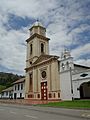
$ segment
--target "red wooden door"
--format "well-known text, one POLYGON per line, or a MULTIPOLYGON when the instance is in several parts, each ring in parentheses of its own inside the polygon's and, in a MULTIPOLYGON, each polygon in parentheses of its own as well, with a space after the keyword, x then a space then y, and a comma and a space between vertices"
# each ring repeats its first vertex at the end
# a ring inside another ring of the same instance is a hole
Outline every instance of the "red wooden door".
POLYGON ((47 82, 41 82, 41 100, 47 100, 47 82))

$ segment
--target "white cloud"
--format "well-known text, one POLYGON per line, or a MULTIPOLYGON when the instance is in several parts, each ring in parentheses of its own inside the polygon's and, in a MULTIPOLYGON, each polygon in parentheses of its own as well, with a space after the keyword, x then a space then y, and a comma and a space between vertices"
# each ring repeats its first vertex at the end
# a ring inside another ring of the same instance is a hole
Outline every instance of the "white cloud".
POLYGON ((40 17, 48 12, 49 9, 55 8, 56 1, 54 0, 22 0, 24 1, 20 0, 16 0, 12 1, 14 0, 8 0, 6 3, 6 0, 2 0, 4 1, 0 1, 0 6, 4 13, 9 13, 14 14, 21 17, 25 17, 26 16, 34 18, 38 18, 40 15, 40 17), (4 4, 4 8, 3 6, 4 4))
MULTIPOLYGON (((13 70, 20 72, 18 73, 23 73, 24 67, 25 67, 26 47, 21 44, 24 44, 25 43, 25 39, 27 39, 29 35, 29 34, 28 30, 29 26, 26 27, 18 30, 14 30, 12 29, 8 31, 4 24, 8 24, 9 16, 11 14, 24 18, 26 17, 36 19, 40 19, 45 26, 47 26, 47 37, 50 37, 51 41, 50 42, 50 53, 53 54, 60 55, 65 45, 66 46, 68 47, 71 46, 73 42, 73 44, 77 44, 78 42, 78 47, 72 49, 71 51, 76 60, 78 60, 81 55, 90 54, 90 49, 89 51, 90 45, 86 43, 85 45, 81 46, 82 40, 78 41, 76 35, 84 31, 89 31, 90 27, 88 23, 87 24, 87 20, 90 20, 90 18, 88 8, 86 5, 89 0, 84 0, 86 1, 80 0, 81 1, 75 0, 57 0, 11 0, 5 1, 7 0, 3 0, 1 1, 0 2, 0 55, 3 60, 4 61, 0 60, 0 64, 7 67, 9 69, 15 69, 13 70), (79 23, 80 21, 80 25, 79 23)), ((89 67, 90 66, 90 62, 88 62, 89 67)), ((84 59, 80 60, 83 61, 83 60, 84 59)))
POLYGON ((82 55, 84 55, 90 53, 90 43, 86 44, 82 46, 77 47, 76 49, 72 50, 72 54, 75 58, 76 59, 80 57, 82 55))
POLYGON ((0 55, 2 59, 2 62, 1 60, 0 64, 2 64, 2 66, 6 66, 8 69, 12 69, 13 70, 18 71, 19 74, 24 73, 26 54, 26 46, 25 46, 20 43, 25 43, 26 35, 27 35, 25 31, 26 30, 15 31, 17 30, 13 30, 9 31, 10 32, 6 31, 2 32, 4 33, 4 35, 0 34, 0 36, 2 39, 0 41, 0 51, 1 49, 0 55))

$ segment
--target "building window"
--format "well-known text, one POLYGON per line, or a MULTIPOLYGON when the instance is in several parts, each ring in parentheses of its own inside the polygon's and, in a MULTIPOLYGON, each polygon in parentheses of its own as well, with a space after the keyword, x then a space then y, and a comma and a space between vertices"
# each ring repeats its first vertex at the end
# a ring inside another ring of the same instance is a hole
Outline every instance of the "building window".
POLYGON ((32 74, 31 72, 29 76, 30 80, 30 91, 33 91, 33 81, 32 74))
POLYGON ((12 99, 13 95, 11 91, 9 93, 9 98, 12 99))
POLYGON ((30 54, 32 54, 32 44, 30 44, 30 54))
POLYGON ((4 96, 4 92, 2 92, 2 96, 4 96))
POLYGON ((58 93, 58 98, 60 98, 60 93, 58 93))
POLYGON ((58 61, 58 71, 60 71, 60 61, 58 61))
POLYGON ((46 76, 46 71, 42 71, 41 75, 43 79, 44 78, 45 80, 46 76))
POLYGON ((62 68, 64 71, 65 66, 63 62, 62 64, 62 68))
POLYGON ((44 45, 45 44, 41 43, 41 53, 44 53, 44 45))
POLYGON ((21 90, 23 90, 23 84, 21 84, 21 90))
POLYGON ((18 98, 17 97, 17 93, 14 93, 14 99, 18 98))
POLYGON ((27 96, 29 97, 27 98, 33 98, 33 94, 31 94, 27 96))
POLYGON ((67 68, 68 70, 69 68, 69 62, 68 61, 66 62, 67 68))
POLYGON ((30 60, 30 65, 32 65, 32 62, 30 60))
POLYGON ((38 98, 40 98, 40 94, 38 94, 38 98))
POLYGON ((6 91, 6 96, 8 96, 8 91, 6 91))
POLYGON ((54 94, 54 99, 55 97, 55 92, 54 94))
POLYGON ((16 90, 16 84, 15 86, 15 92, 16 90))
POLYGON ((22 98, 22 93, 20 93, 20 98, 22 98))
POLYGON ((20 89, 20 85, 18 83, 18 91, 20 89))
POLYGON ((52 98, 52 94, 50 92, 49 94, 49 98, 52 98))

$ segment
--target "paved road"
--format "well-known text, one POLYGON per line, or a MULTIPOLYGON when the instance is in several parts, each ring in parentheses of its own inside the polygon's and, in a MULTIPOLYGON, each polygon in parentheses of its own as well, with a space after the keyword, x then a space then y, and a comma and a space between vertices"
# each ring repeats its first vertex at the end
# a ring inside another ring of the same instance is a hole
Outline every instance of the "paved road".
POLYGON ((67 109, 59 108, 43 107, 32 106, 16 105, 4 104, 0 104, 0 120, 85 120, 90 119, 90 110, 81 110, 67 109))

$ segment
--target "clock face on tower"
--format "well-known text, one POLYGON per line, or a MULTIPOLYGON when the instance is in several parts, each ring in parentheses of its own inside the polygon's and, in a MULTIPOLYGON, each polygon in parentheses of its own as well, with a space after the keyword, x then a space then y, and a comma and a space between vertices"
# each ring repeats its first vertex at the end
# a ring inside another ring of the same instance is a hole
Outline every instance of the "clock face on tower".
POLYGON ((43 77, 41 78, 46 78, 46 71, 42 71, 41 76, 43 77))

